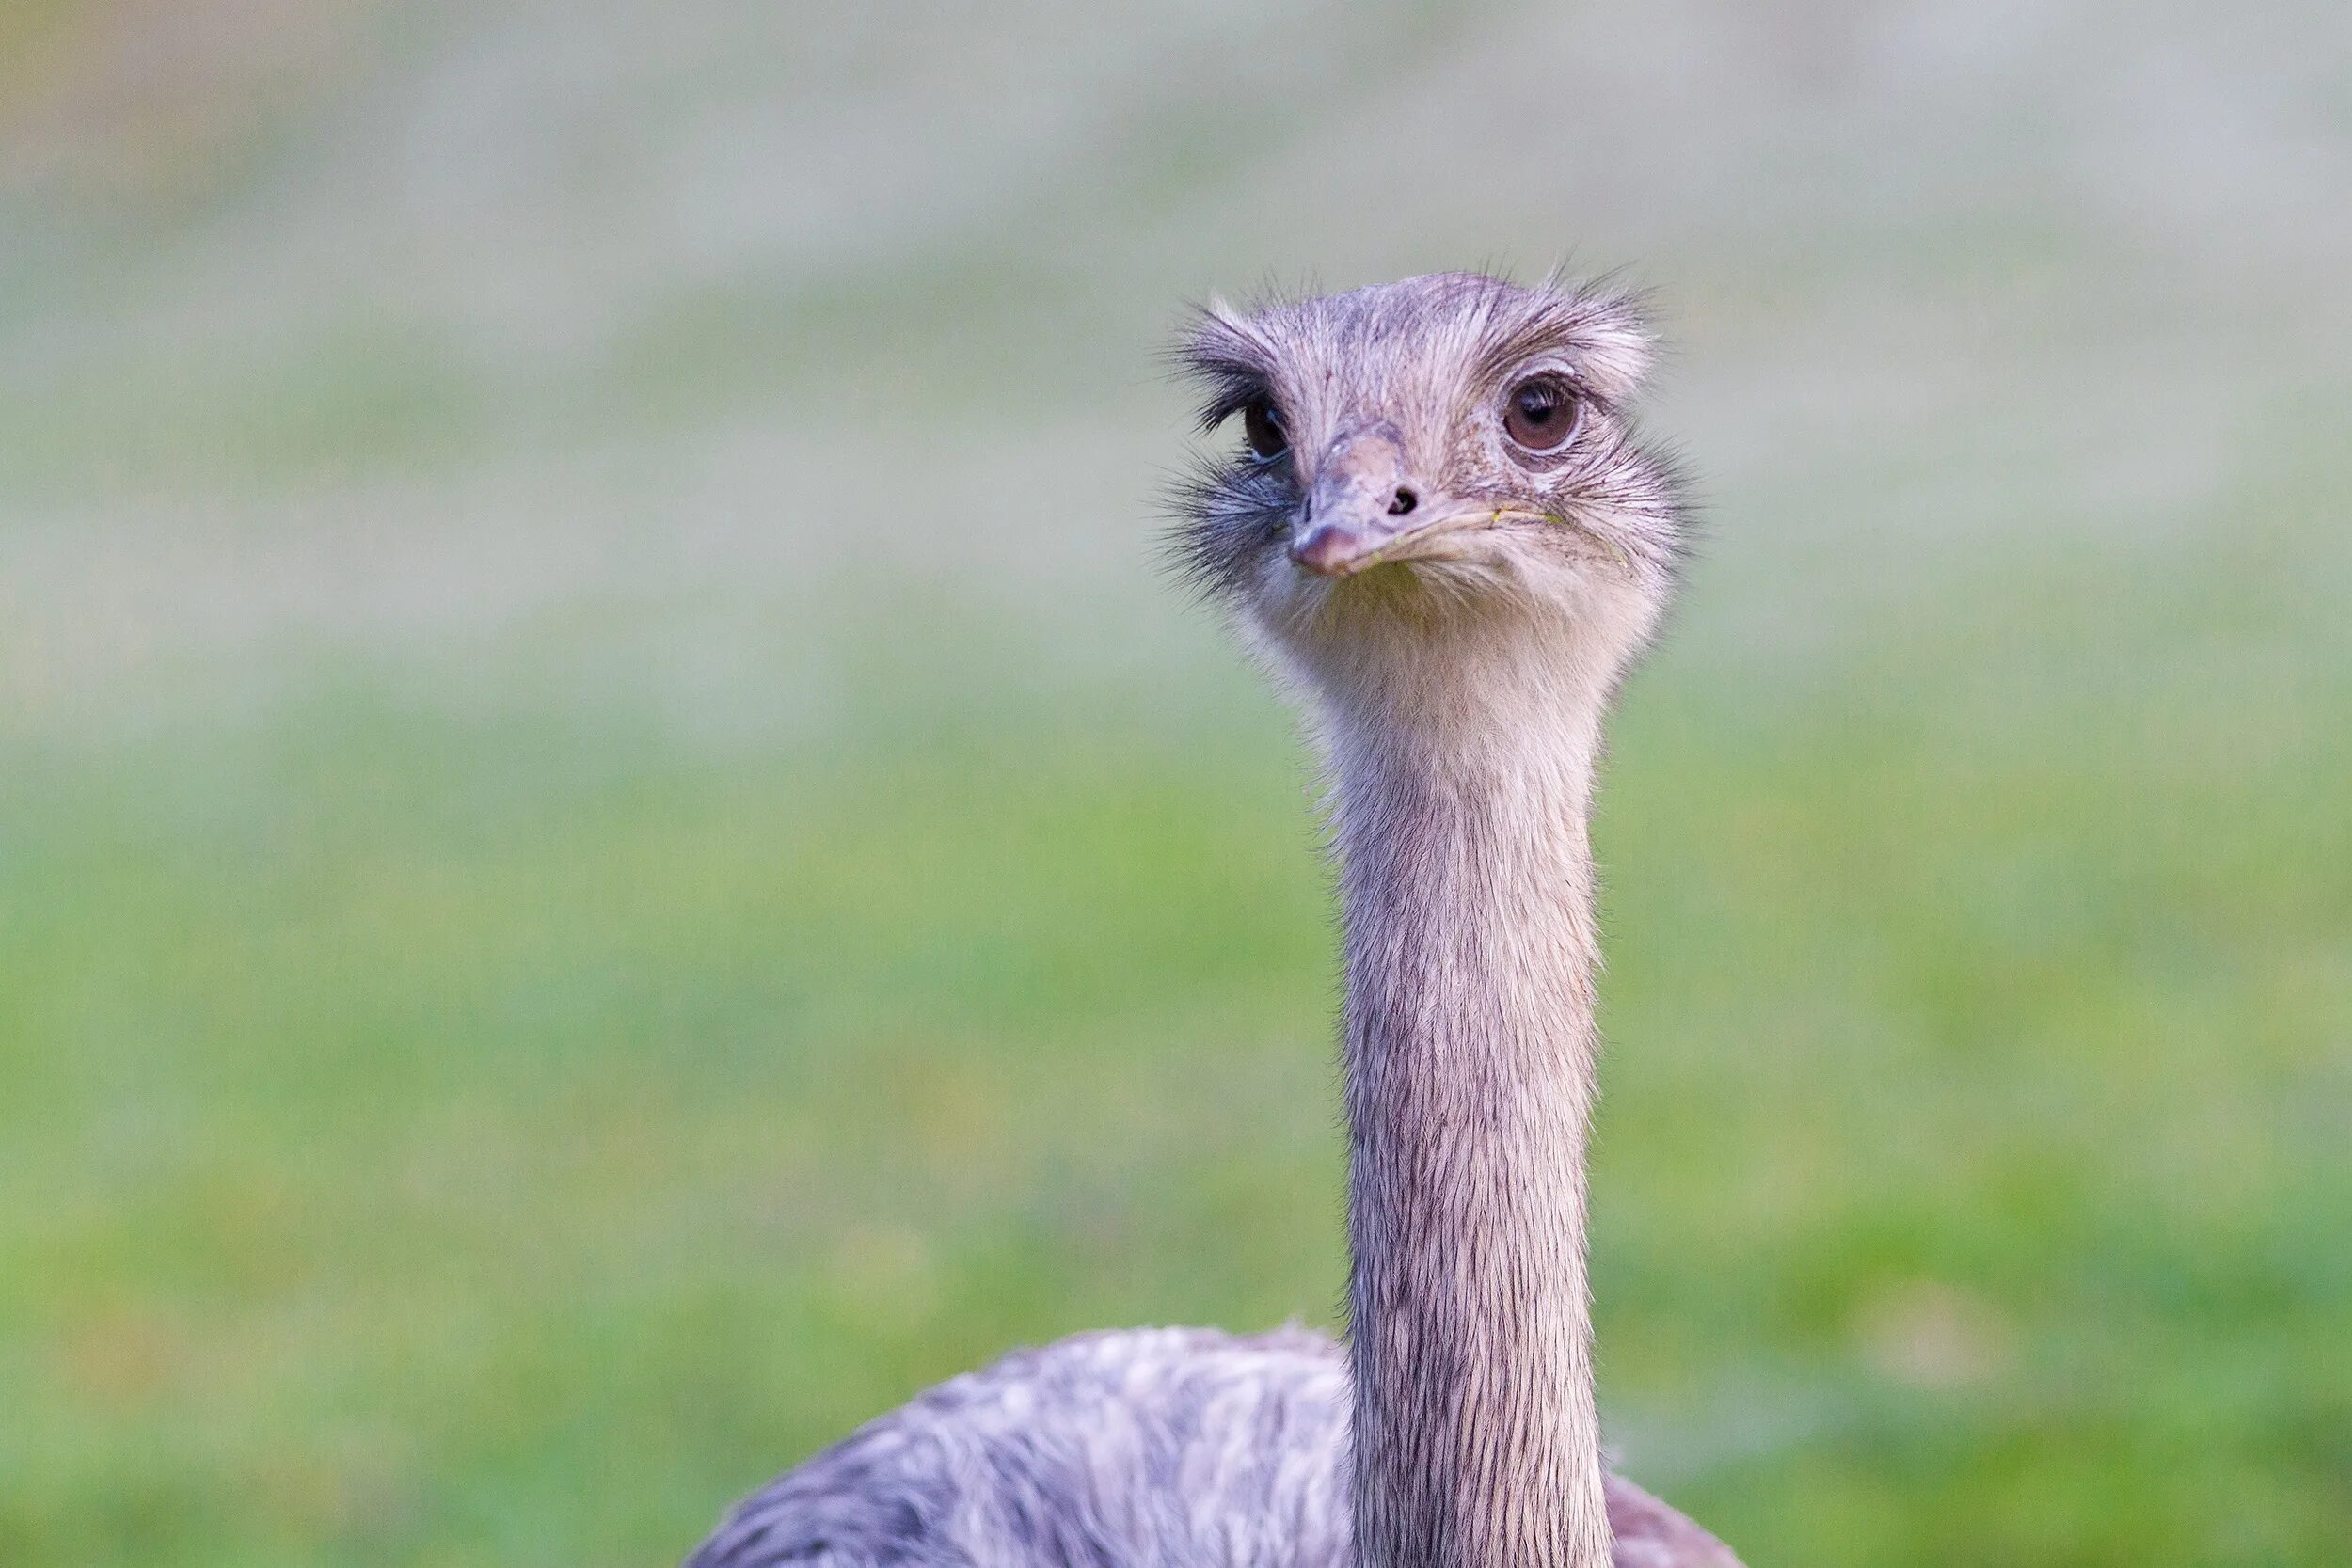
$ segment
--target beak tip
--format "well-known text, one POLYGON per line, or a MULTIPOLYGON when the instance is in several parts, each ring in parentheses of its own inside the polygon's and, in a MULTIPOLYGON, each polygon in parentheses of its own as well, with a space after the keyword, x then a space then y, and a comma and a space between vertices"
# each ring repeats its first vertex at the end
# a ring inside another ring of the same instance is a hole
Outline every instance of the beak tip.
POLYGON ((1337 578, 1349 575, 1366 549, 1366 542, 1345 529, 1325 526, 1311 528, 1293 539, 1289 552, 1295 562, 1319 576, 1337 578))

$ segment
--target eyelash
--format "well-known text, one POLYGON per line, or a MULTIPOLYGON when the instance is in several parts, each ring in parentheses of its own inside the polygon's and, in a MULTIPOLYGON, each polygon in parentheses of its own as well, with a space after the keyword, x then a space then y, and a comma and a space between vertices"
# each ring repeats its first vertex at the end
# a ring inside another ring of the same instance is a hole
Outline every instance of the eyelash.
POLYGON ((1270 391, 1263 385, 1236 383, 1222 391, 1200 411, 1200 425, 1204 434, 1215 430, 1241 413, 1252 403, 1262 398, 1271 399, 1270 391))

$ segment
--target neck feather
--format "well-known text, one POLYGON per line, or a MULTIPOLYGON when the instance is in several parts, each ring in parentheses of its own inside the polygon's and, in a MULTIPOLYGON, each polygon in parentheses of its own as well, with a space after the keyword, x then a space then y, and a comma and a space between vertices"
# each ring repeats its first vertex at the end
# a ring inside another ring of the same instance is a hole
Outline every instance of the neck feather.
POLYGON ((1597 682, 1569 678, 1530 702, 1446 705, 1439 719, 1418 722, 1380 705, 1326 708, 1345 936, 1344 1062, 1350 1138, 1351 1340, 1358 1561, 1370 1568, 1604 1568, 1611 1560, 1594 1389, 1586 1265, 1584 1160, 1597 1053, 1593 988, 1597 959, 1587 816, 1604 693, 1597 682))

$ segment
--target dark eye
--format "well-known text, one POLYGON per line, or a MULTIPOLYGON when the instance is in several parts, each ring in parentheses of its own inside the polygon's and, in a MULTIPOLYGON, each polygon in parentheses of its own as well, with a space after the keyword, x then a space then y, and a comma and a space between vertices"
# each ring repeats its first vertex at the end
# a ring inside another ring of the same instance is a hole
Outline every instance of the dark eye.
POLYGON ((1514 442, 1532 451, 1550 451, 1565 444, 1578 423, 1579 401, 1574 388, 1562 377, 1542 374, 1514 386, 1504 404, 1504 428, 1514 442))
POLYGON ((1279 456, 1289 448, 1289 439, 1279 414, 1270 398, 1260 396, 1248 403, 1242 410, 1245 436, 1250 451, 1261 460, 1270 460, 1279 456))

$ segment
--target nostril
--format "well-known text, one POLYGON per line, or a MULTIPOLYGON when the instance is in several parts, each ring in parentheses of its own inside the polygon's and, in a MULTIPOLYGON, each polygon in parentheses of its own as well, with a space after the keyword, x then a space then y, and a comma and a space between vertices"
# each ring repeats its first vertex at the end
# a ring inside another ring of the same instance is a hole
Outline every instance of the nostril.
POLYGON ((1416 494, 1410 487, 1398 487, 1387 511, 1393 515, 1404 515, 1415 510, 1418 499, 1416 494))

